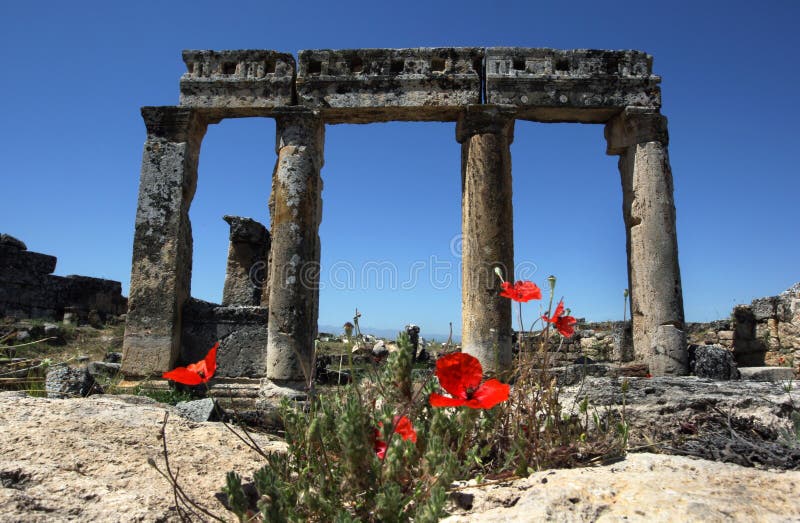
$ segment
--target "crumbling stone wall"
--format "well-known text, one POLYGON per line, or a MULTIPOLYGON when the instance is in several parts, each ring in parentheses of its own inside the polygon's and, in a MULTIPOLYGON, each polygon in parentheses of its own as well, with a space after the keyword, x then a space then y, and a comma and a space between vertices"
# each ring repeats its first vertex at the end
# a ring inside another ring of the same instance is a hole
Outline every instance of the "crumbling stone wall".
POLYGON ((748 305, 737 305, 733 310, 730 318, 707 323, 687 323, 688 342, 696 344, 718 344, 732 351, 739 365, 744 366, 759 366, 763 365, 784 366, 797 366, 800 362, 800 282, 778 295, 755 299, 748 305))
POLYGON ((267 320, 268 311, 266 307, 237 305, 233 306, 222 306, 192 298, 183 306, 182 343, 178 364, 184 365, 202 359, 215 342, 221 342, 217 354, 217 377, 237 378, 241 377, 254 378, 264 377, 266 372, 267 320))
POLYGON ((91 311, 96 311, 103 320, 109 317, 124 314, 127 308, 127 300, 121 295, 121 282, 83 276, 72 275, 64 277, 51 274, 56 269, 57 257, 29 251, 23 242, 6 234, 0 234, 0 317, 62 319, 65 308, 71 308, 85 319, 91 311))

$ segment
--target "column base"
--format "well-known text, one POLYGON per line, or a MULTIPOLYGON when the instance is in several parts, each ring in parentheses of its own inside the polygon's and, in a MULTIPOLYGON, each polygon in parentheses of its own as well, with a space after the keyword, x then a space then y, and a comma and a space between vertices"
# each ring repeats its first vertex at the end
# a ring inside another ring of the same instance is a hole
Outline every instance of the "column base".
POLYGON ((651 351, 649 364, 651 375, 656 376, 669 375, 674 376, 689 375, 687 342, 685 332, 672 325, 660 325, 651 339, 651 351))
POLYGON ((301 381, 285 380, 278 380, 265 378, 261 380, 258 396, 260 400, 273 400, 280 401, 285 398, 295 401, 304 401, 308 399, 308 393, 305 382, 301 381))

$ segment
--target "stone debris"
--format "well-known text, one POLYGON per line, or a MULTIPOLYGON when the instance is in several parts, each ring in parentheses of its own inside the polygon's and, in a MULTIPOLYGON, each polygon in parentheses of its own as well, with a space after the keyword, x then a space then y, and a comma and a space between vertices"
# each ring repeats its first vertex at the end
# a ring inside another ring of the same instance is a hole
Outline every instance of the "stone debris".
POLYGON ((45 388, 48 398, 57 399, 62 399, 76 397, 84 397, 95 392, 103 392, 97 384, 86 368, 72 368, 64 364, 60 364, 53 367, 47 371, 45 382, 45 388))
MULTIPOLYGON (((0 522, 37 521, 146 521, 181 522, 175 510, 172 488, 147 462, 151 458, 163 469, 161 426, 165 413, 171 413, 165 430, 172 470, 180 470, 179 481, 190 497, 202 506, 228 521, 236 520, 217 499, 228 471, 235 470, 251 481, 253 471, 260 467, 260 457, 219 423, 201 423, 190 421, 176 414, 174 409, 145 397, 96 395, 83 399, 52 400, 29 397, 19 393, 1 392, 0 397, 0 475, 3 484, 0 490, 0 522)), ((264 433, 254 432, 252 436, 265 451, 282 451, 286 444, 272 441, 264 433)))
POLYGON ((219 421, 220 417, 221 411, 217 404, 216 400, 212 398, 205 398, 197 400, 185 401, 178 402, 175 406, 175 410, 183 417, 191 421, 200 422, 219 421))
POLYGON ((800 521, 800 506, 797 502, 797 493, 800 489, 800 472, 769 471, 744 468, 733 464, 711 462, 691 457, 638 453, 629 455, 618 463, 595 467, 537 472, 523 479, 465 488, 457 492, 451 505, 456 514, 443 519, 442 523, 485 523, 624 521, 663 523, 681 522, 694 523, 733 521, 750 521, 782 523, 800 521))
POLYGON ((721 380, 739 379, 741 375, 734 360, 732 353, 723 347, 716 345, 702 345, 700 346, 690 345, 689 350, 689 360, 690 370, 692 374, 700 378, 707 378, 721 380))

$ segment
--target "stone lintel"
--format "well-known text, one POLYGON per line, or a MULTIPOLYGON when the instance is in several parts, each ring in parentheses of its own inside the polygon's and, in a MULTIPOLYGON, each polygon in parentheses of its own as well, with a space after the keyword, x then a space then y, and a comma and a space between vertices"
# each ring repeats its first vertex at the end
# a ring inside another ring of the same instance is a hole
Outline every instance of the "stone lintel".
POLYGON ((413 48, 409 49, 386 49, 314 50, 300 51, 297 81, 297 100, 299 105, 321 110, 326 120, 332 123, 366 123, 370 121, 405 120, 453 120, 457 115, 456 107, 481 103, 482 48, 413 48))
POLYGON ((609 121, 605 128, 605 137, 607 141, 607 155, 621 155, 632 145, 650 142, 660 142, 667 146, 668 142, 667 119, 654 108, 648 108, 628 107, 609 121))
POLYGON ((470 137, 477 134, 505 134, 509 144, 513 141, 514 120, 516 113, 514 106, 478 105, 469 105, 462 110, 457 121, 456 130, 456 139, 461 144, 470 137))
POLYGON ((640 51, 576 50, 562 50, 543 48, 521 48, 500 47, 486 49, 485 71, 486 85, 485 103, 516 105, 519 109, 518 118, 536 121, 602 123, 618 110, 629 106, 660 107, 660 77, 652 74, 652 56, 640 51))
POLYGON ((206 121, 198 112, 190 108, 171 106, 146 106, 141 108, 141 113, 147 129, 148 138, 160 138, 174 143, 178 143, 201 140, 206 130, 206 121))
POLYGON ((270 50, 186 50, 182 52, 187 71, 180 79, 180 102, 181 106, 238 108, 243 107, 271 107, 290 106, 295 104, 294 90, 296 71, 295 60, 291 54, 270 50))

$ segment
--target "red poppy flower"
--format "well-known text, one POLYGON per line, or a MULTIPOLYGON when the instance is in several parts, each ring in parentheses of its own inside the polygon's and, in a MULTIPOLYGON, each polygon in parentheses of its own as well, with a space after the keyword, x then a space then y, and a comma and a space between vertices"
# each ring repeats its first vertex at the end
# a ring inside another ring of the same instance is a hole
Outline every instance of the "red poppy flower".
POLYGON ((453 397, 447 397, 433 392, 428 399, 433 407, 452 407, 465 406, 475 409, 489 409, 508 399, 510 388, 508 384, 504 384, 495 379, 491 379, 481 384, 482 374, 482 367, 478 359, 466 353, 453 353, 440 358, 436 364, 436 374, 442 387, 453 397))
MULTIPOLYGON (((417 439, 417 435, 410 420, 405 416, 395 416, 394 421, 394 432, 402 437, 403 440, 410 440, 416 444, 417 439)), ((388 449, 388 444, 380 439, 381 435, 381 431, 380 428, 375 429, 375 438, 374 449, 379 459, 384 459, 386 453, 388 449)), ((379 422, 379 427, 383 427, 383 424, 379 422)))
POLYGON ((540 288, 534 283, 526 280, 527 281, 518 281, 515 283, 504 281, 501 283, 502 291, 500 292, 500 296, 509 298, 518 302, 526 302, 535 299, 541 299, 542 296, 540 288))
POLYGON ((563 300, 561 300, 557 306, 552 317, 548 319, 547 315, 543 315, 541 319, 553 324, 560 334, 566 337, 571 337, 574 333, 574 326, 578 321, 573 317, 568 315, 564 316, 564 309, 563 300))
POLYGON ((180 367, 176 368, 171 371, 163 373, 162 378, 168 379, 186 385, 196 385, 208 382, 214 374, 216 369, 216 352, 219 346, 218 341, 210 350, 204 359, 196 363, 191 364, 186 367, 180 367))

